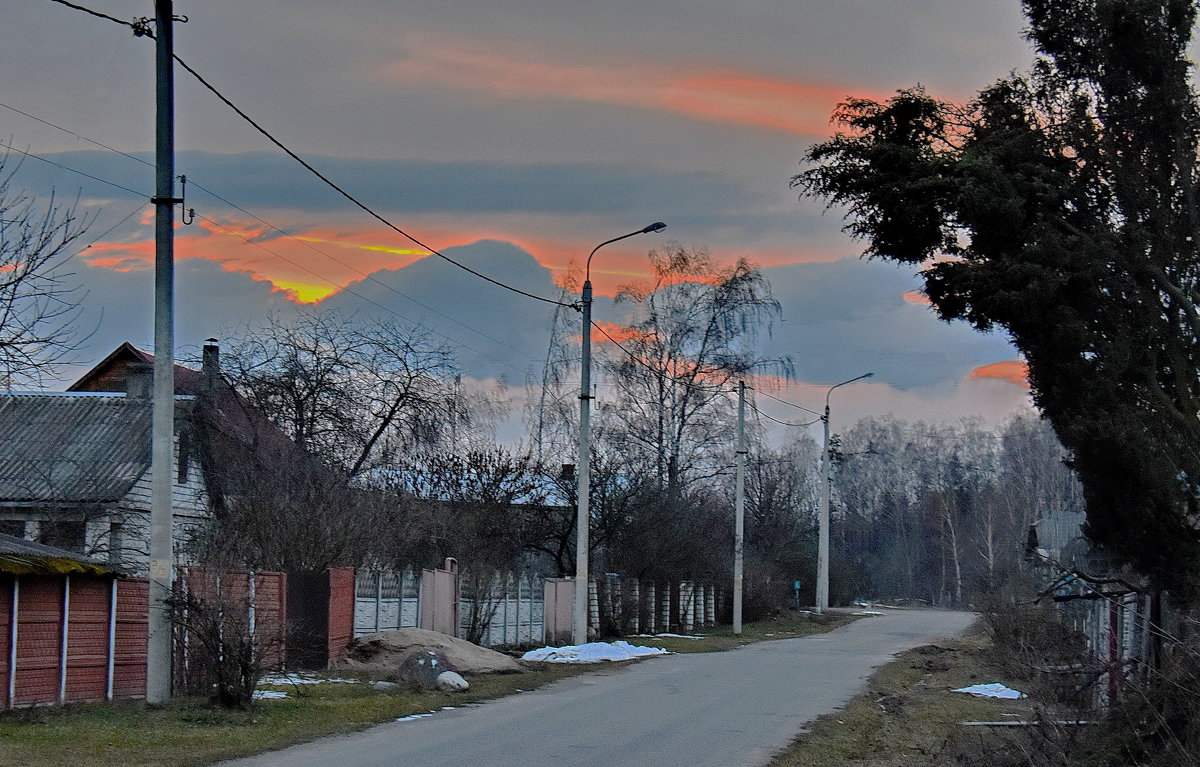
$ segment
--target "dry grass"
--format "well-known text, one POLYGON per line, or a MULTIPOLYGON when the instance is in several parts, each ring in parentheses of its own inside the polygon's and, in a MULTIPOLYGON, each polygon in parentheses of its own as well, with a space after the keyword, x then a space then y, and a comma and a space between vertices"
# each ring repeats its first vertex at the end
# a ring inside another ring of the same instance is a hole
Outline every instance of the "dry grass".
POLYGON ((734 635, 731 626, 720 626, 703 633, 701 639, 666 637, 630 637, 625 640, 634 645, 663 648, 671 652, 686 653, 723 651, 756 642, 792 638, 830 631, 857 619, 857 617, 846 613, 827 613, 823 615, 788 610, 771 619, 744 624, 741 635, 734 635))
MULTIPOLYGON (((437 710, 445 706, 459 706, 535 688, 566 677, 612 666, 544 664, 544 668, 521 674, 471 676, 471 689, 464 693, 420 692, 404 687, 382 693, 365 684, 330 684, 271 687, 289 693, 288 699, 260 701, 251 712, 214 709, 195 701, 182 700, 157 710, 139 702, 31 709, 0 714, 0 765, 36 765, 40 767, 156 767, 162 765, 193 767, 276 749, 331 734, 357 730, 392 719, 437 710)), ((662 647, 675 652, 704 652, 725 650, 753 642, 791 637, 831 630, 854 619, 846 615, 808 616, 799 613, 745 625, 738 637, 727 626, 708 632, 703 640, 635 638, 631 643, 662 647)))
POLYGON ((904 653, 877 671, 870 681, 868 689, 842 710, 819 719, 772 763, 774 767, 841 767, 852 764, 861 767, 905 767, 954 761, 954 755, 1013 747, 1011 734, 1020 727, 963 727, 963 721, 1033 721, 1039 716, 1031 699, 1007 700, 977 698, 950 690, 978 683, 1002 682, 1020 689, 1022 681, 1006 677, 995 661, 988 638, 978 629, 967 636, 920 647, 904 653))
POLYGON ((593 669, 579 666, 558 666, 522 674, 482 675, 471 678, 471 689, 463 693, 418 692, 404 687, 382 693, 365 684, 325 684, 283 688, 294 698, 262 701, 250 712, 213 709, 193 701, 179 701, 158 710, 137 702, 23 710, 0 715, 0 764, 46 767, 153 767, 161 765, 192 767, 279 748, 334 733, 353 731, 400 717, 437 710, 444 706, 460 706, 529 689, 593 669))

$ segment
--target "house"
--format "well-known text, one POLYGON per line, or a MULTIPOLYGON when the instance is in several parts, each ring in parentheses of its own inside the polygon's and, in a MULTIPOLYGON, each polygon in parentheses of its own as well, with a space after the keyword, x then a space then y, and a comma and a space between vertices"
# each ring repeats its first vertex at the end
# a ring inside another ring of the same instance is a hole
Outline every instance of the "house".
MULTIPOLYGON (((151 403, 149 377, 136 370, 127 393, 8 393, 0 395, 0 532, 80 554, 131 575, 144 575, 148 565, 149 518, 151 501, 150 444, 151 403)), ((176 398, 176 459, 172 474, 176 560, 188 562, 191 542, 211 519, 208 496, 197 455, 187 448, 190 412, 196 407, 195 397, 176 398)))

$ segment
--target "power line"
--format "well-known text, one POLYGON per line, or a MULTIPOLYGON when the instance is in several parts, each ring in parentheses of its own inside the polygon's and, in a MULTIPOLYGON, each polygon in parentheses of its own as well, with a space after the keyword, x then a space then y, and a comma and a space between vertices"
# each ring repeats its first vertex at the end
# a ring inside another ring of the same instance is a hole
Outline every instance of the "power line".
MULTIPOLYGON (((540 296, 502 282, 472 268, 448 256, 423 242, 391 222, 337 184, 288 147, 236 105, 179 56, 173 53, 171 58, 222 102, 269 141, 344 198, 386 226, 420 247, 465 271, 498 287, 541 302, 572 308, 577 306, 540 296)), ((64 5, 129 27, 138 35, 153 38, 154 34, 141 22, 129 22, 70 3, 65 0, 51 0, 64 5)))
MULTIPOLYGON (((419 328, 420 324, 407 317, 390 307, 368 298, 360 293, 355 293, 353 289, 340 286, 335 282, 302 264, 297 263, 293 260, 274 251, 264 245, 249 238, 245 235, 235 231, 202 214, 197 214, 197 217, 228 234, 235 236, 251 245, 271 254, 284 262, 291 264, 297 269, 302 269, 323 282, 327 282, 333 286, 341 289, 343 293, 348 293, 358 299, 374 306, 419 328)), ((509 362, 492 355, 454 338, 433 330, 434 335, 438 335, 457 344, 463 348, 497 362, 523 375, 527 372, 509 362)))
MULTIPOLYGON (((206 193, 284 236, 306 247, 351 271, 363 278, 397 295, 407 299, 427 310, 468 330, 500 346, 505 347, 534 362, 541 361, 509 344, 469 325, 421 301, 338 258, 307 241, 287 232, 257 215, 234 203, 189 178, 189 183, 206 193)), ((500 360, 451 338, 464 346, 493 359, 500 360)), ((349 290, 322 276, 322 280, 329 282, 342 290, 349 290)), ((352 292, 351 295, 359 295, 352 292)))
MULTIPOLYGON (((593 321, 592 326, 599 331, 612 343, 629 357, 632 361, 657 375, 662 375, 663 371, 656 369, 633 352, 627 349, 619 342, 604 328, 593 321)), ((703 386, 669 374, 665 376, 678 384, 687 388, 710 393, 715 392, 731 393, 730 389, 719 386, 715 387, 703 386)))
MULTIPOLYGON (((309 268, 302 265, 229 228, 210 218, 200 215, 201 219, 229 234, 237 237, 279 259, 294 266, 343 291, 392 315, 415 325, 420 325, 391 308, 370 299, 346 287, 341 287, 334 281, 309 268)), ((144 193, 111 181, 0 142, 0 147, 79 175, 101 183, 144 198, 149 196, 144 193)), ((506 366, 524 376, 525 371, 498 357, 493 356, 459 340, 441 333, 434 333, 460 346, 506 366)), ((94 240, 93 244, 127 221, 133 214, 142 209, 143 205, 94 240)), ((223 199, 206 189, 205 191, 217 198, 223 199)))
MULTIPOLYGON (((525 358, 536 363, 540 361, 510 344, 473 327, 411 296, 315 246, 310 242, 296 236, 229 200, 201 184, 189 179, 189 183, 207 194, 265 226, 321 255, 389 291, 409 300, 425 309, 525 358)), ((152 163, 69 129, 1 102, 2 107, 40 123, 149 167, 155 167, 152 163)), ((339 289, 361 298, 367 300, 317 272, 302 266, 268 249, 264 248, 270 254, 308 272, 339 289)), ((446 334, 438 333, 452 342, 502 364, 508 364, 504 360, 488 354, 446 334)), ((26 155, 119 188, 123 187, 36 155, 25 153, 26 155)), ((397 313, 392 312, 406 321, 418 324, 413 320, 397 313)), ((220 226, 211 219, 200 216, 216 226, 220 226)), ((229 234, 236 234, 226 228, 229 234)), ((250 241, 254 246, 260 243, 250 241)))
POLYGON ((782 404, 798 409, 816 416, 820 419, 824 417, 823 414, 800 405, 786 401, 759 389, 754 389, 759 393, 782 404))
MULTIPOLYGON (((155 167, 153 163, 100 142, 72 131, 64 127, 38 117, 4 103, 0 102, 0 106, 42 124, 56 129, 74 137, 135 161, 152 168, 155 167)), ((61 0, 53 0, 57 3, 61 0)))
POLYGON ((796 423, 784 421, 776 418, 759 409, 754 403, 747 401, 747 405, 758 415, 783 426, 794 427, 806 427, 821 422, 821 418, 809 422, 801 423, 796 423))
POLYGON ((100 12, 63 0, 51 0, 51 1, 79 11, 126 26, 136 30, 137 26, 132 22, 116 18, 100 12))
POLYGON ((0 141, 0 146, 6 150, 16 152, 28 158, 34 159, 115 188, 137 196, 147 198, 151 196, 142 192, 85 172, 18 148, 0 141))

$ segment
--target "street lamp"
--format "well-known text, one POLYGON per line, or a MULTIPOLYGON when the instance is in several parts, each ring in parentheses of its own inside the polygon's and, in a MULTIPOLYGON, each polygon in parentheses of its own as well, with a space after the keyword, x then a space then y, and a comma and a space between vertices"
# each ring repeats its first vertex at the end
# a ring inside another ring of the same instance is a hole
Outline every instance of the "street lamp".
POLYGON ((581 310, 582 314, 582 343, 579 435, 578 446, 577 527, 575 586, 572 631, 572 641, 576 646, 587 642, 589 528, 590 516, 589 505, 590 483, 590 375, 591 359, 590 336, 592 300, 592 286, 590 280, 590 265, 592 258, 598 250, 606 245, 637 235, 663 231, 667 227, 663 222, 656 222, 639 230, 602 242, 591 251, 585 264, 585 280, 582 290, 581 310))
POLYGON ((829 387, 826 394, 824 413, 822 417, 824 434, 822 459, 824 476, 819 515, 818 565, 816 591, 816 610, 820 614, 829 608, 829 538, 832 473, 830 450, 830 396, 836 388, 873 376, 872 371, 829 387))

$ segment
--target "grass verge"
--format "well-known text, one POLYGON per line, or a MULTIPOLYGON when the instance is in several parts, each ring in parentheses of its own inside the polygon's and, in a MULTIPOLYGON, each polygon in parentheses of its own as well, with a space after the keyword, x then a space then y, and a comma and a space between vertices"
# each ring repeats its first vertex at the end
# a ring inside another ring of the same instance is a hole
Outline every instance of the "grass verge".
POLYGON ((719 626, 696 638, 651 636, 647 637, 629 637, 625 639, 632 645, 663 648, 671 652, 684 653, 723 651, 756 642, 791 638, 830 631, 855 620, 859 617, 843 612, 834 612, 822 614, 787 611, 775 618, 744 624, 741 635, 734 635, 731 626, 719 626))
MULTIPOLYGON (((544 664, 543 668, 520 674, 470 676, 471 688, 463 693, 420 692, 403 687, 381 693, 367 684, 324 683, 319 685, 271 686, 288 693, 289 698, 260 701, 251 712, 214 709, 199 701, 180 700, 159 709, 137 702, 29 709, 0 714, 0 765, 37 765, 41 767, 194 767, 271 750, 333 734, 353 731, 397 718, 439 710, 445 706, 461 706, 536 688, 573 675, 611 668, 611 664, 570 665, 544 664)), ((789 614, 778 619, 745 624, 739 637, 728 627, 715 629, 699 639, 631 637, 631 643, 660 647, 676 652, 708 652, 730 649, 756 641, 787 638, 831 630, 854 619, 850 616, 789 614)))
POLYGON ((327 735, 353 731, 401 717, 435 711, 445 706, 461 706, 534 688, 596 667, 557 666, 521 674, 473 676, 470 690, 462 693, 419 692, 404 687, 382 693, 365 684, 321 684, 285 688, 292 698, 262 701, 250 712, 215 709, 196 701, 181 700, 160 709, 137 702, 20 710, 0 716, 0 764, 48 767, 156 767, 162 765, 192 767, 275 749, 327 735))
POLYGON ((819 719, 772 763, 772 767, 902 767, 956 762, 956 756, 1012 747, 1012 736, 1023 727, 964 726, 961 722, 1026 722, 1038 718, 1037 704, 1028 698, 1013 700, 978 698, 951 690, 979 683, 1001 682, 1021 690, 1023 680, 1008 679, 997 663, 984 630, 978 626, 965 636, 909 650, 878 670, 869 683, 868 689, 843 709, 819 719))

